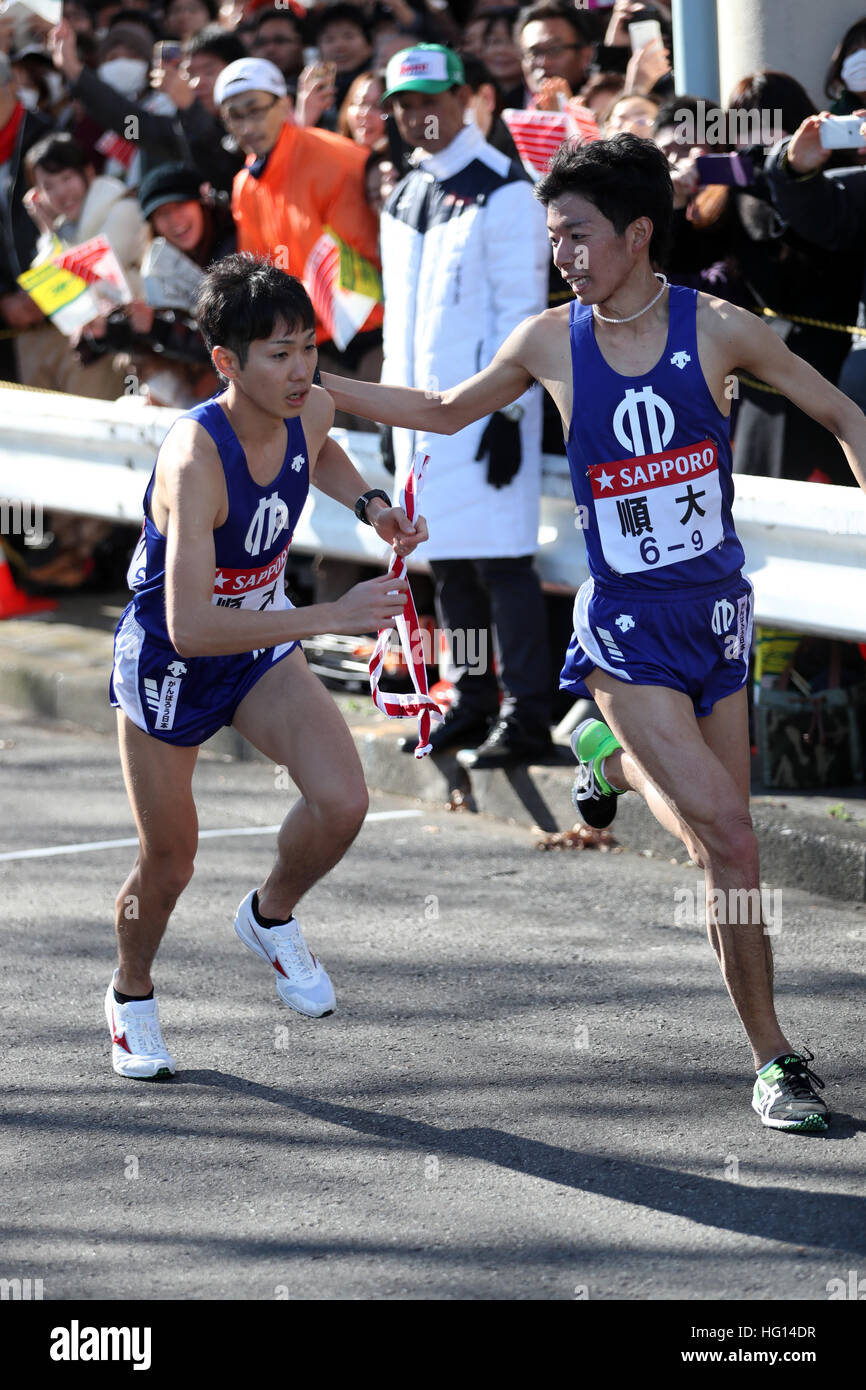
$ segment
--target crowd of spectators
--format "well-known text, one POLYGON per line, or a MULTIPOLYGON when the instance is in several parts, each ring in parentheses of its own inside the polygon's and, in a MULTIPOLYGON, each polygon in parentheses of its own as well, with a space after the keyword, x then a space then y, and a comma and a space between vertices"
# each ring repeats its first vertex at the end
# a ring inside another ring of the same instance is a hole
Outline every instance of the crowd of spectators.
MULTIPOLYGON (((866 334, 850 334, 852 323, 865 330, 866 173, 857 149, 831 152, 820 145, 815 105, 792 75, 770 71, 748 74, 726 98, 725 114, 773 113, 775 126, 759 135, 706 134, 706 112, 719 106, 703 94, 675 95, 670 4, 622 0, 594 7, 544 0, 519 10, 496 0, 351 0, 310 4, 289 0, 64 0, 62 21, 53 27, 24 4, 0 16, 0 379, 108 400, 132 388, 147 401, 186 409, 218 388, 189 312, 197 275, 234 248, 264 254, 306 281, 316 308, 318 346, 325 367, 376 380, 383 365, 380 216, 421 158, 383 92, 388 59, 417 43, 444 45, 461 56, 464 117, 499 154, 520 164, 510 112, 537 109, 585 117, 605 137, 624 130, 658 143, 670 160, 676 195, 676 234, 666 272, 673 281, 716 292, 756 312, 775 311, 774 325, 793 350, 866 405, 866 334), (88 323, 60 329, 19 283, 24 272, 96 237, 108 240, 126 288, 88 323), (745 152, 747 176, 730 183, 710 183, 700 156, 745 152), (637 44, 631 25, 656 18, 660 34, 637 44), (330 255, 337 255, 342 299, 323 271, 330 255)), ((850 475, 836 441, 781 397, 744 380, 736 389, 735 468, 739 471, 847 483, 850 475)), ((866 16, 843 35, 829 33, 824 108, 840 116, 866 108, 866 16)), ((546 407, 542 448, 562 453, 561 425, 546 407)), ((570 293, 551 266, 546 303, 564 303, 570 293)), ((399 294, 392 290, 386 312, 400 315, 399 294)))

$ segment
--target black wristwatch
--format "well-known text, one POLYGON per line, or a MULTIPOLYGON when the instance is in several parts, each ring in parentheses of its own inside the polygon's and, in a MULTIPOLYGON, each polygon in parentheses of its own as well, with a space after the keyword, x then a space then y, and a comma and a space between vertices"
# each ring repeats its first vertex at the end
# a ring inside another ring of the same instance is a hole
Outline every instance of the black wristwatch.
POLYGON ((381 498, 386 504, 389 509, 392 505, 391 500, 387 493, 380 489, 374 489, 365 493, 358 498, 355 504, 354 510, 358 520, 366 524, 373 525, 367 518, 366 511, 367 504, 374 498, 381 498))

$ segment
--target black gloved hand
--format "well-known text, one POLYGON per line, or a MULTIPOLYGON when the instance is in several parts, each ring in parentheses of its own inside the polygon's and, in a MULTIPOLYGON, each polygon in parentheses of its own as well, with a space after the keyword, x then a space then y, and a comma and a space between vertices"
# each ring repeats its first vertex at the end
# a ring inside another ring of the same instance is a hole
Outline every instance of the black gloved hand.
POLYGON ((390 475, 395 475, 396 467, 392 426, 380 425, 380 450, 382 462, 385 469, 390 475))
POLYGON ((500 412, 493 412, 481 437, 475 461, 483 460, 484 456, 488 456, 487 482, 498 489, 509 485, 521 467, 522 453, 519 422, 511 421, 500 412))

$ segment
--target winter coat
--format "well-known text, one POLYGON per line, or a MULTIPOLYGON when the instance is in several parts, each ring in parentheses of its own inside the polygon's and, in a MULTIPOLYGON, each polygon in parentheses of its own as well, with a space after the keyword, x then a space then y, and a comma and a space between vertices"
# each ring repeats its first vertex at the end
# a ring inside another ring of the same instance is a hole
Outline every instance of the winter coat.
POLYGON ((0 172, 0 296, 18 291, 17 277, 30 267, 39 235, 35 223, 24 206, 23 199, 28 189, 28 181, 24 165, 24 157, 32 146, 52 131, 51 123, 40 113, 27 111, 24 115, 12 157, 0 172))
POLYGON ((103 128, 123 136, 131 116, 137 121, 142 176, 152 169, 166 162, 180 161, 198 169, 202 182, 209 182, 217 189, 229 191, 235 174, 243 166, 243 156, 238 150, 226 148, 227 131, 224 126, 196 100, 182 111, 175 111, 172 103, 166 103, 173 115, 149 109, 147 104, 155 94, 151 91, 133 102, 99 78, 95 72, 85 66, 70 93, 103 128))
MULTIPOLYGON (((544 214, 521 167, 490 146, 474 123, 467 125, 444 151, 423 155, 390 196, 380 219, 385 303, 383 382, 439 390, 452 387, 486 367, 510 332, 525 319, 544 310, 547 301, 548 249, 544 214)), ((429 559, 486 558, 533 554, 537 548, 540 484, 542 387, 536 385, 520 399, 522 464, 509 485, 498 489, 487 483, 487 462, 475 458, 489 415, 450 436, 394 429, 397 482, 404 482, 416 449, 430 455, 421 504, 432 537, 423 552, 429 559)))
MULTIPOLYGON (((775 206, 792 229, 813 245, 836 254, 831 263, 838 262, 839 254, 854 252, 862 255, 866 242, 866 169, 861 166, 816 172, 814 176, 805 178, 794 176, 783 161, 790 141, 789 137, 774 146, 766 162, 765 169, 775 206)), ((866 411, 866 336, 856 335, 850 340, 850 347, 838 380, 839 387, 866 411)), ((866 280, 861 273, 860 301, 855 323, 859 328, 866 328, 866 280)), ((825 310, 821 317, 830 318, 830 313, 825 310)))

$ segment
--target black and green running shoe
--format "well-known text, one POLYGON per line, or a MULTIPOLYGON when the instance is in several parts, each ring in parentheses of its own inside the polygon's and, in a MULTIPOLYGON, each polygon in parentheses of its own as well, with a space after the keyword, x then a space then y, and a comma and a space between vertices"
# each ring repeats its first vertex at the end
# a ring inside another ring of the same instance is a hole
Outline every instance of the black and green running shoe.
POLYGON ((818 1132, 828 1129, 829 1112, 826 1104, 815 1091, 812 1082, 823 1090, 824 1082, 807 1066, 814 1058, 810 1052, 788 1054, 768 1064, 758 1073, 753 1092, 752 1107, 760 1116, 765 1126, 798 1132, 818 1132))
POLYGON ((597 719, 587 719, 572 732, 571 745, 578 764, 572 795, 574 805, 587 825, 600 830, 610 825, 616 814, 618 796, 624 793, 611 787, 602 774, 601 766, 605 757, 622 747, 607 725, 597 719))

